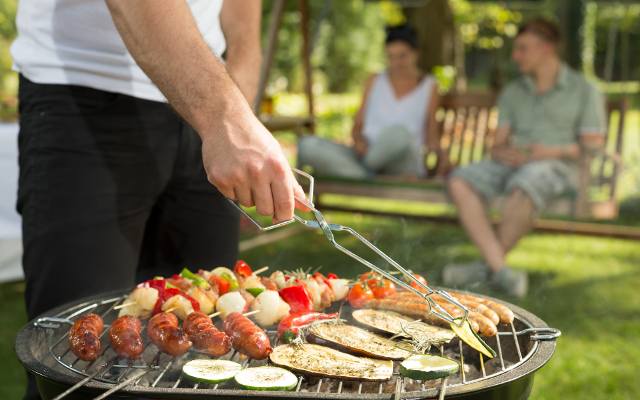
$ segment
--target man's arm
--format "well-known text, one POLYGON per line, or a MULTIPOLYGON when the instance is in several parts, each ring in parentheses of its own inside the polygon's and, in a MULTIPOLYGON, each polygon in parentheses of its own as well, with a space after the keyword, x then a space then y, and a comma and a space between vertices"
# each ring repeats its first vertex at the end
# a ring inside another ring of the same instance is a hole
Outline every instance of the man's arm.
POLYGON ((295 179, 279 144, 254 116, 249 105, 221 62, 210 50, 199 31, 187 3, 183 0, 164 0, 159 8, 156 0, 106 0, 115 24, 130 52, 138 64, 158 87, 176 110, 201 136, 204 166, 209 180, 228 198, 235 199, 245 206, 256 205, 258 212, 264 215, 272 215, 277 221, 291 218, 294 206, 294 190, 299 199, 305 199, 302 190, 295 179))
POLYGON ((250 105, 253 105, 257 92, 259 82, 260 68, 262 61, 260 38, 261 8, 261 0, 253 0, 251 1, 224 1, 221 11, 220 18, 221 25, 227 45, 226 56, 226 65, 230 75, 238 86, 250 105))
POLYGON ((582 149, 588 152, 594 152, 599 150, 603 148, 605 144, 605 136, 600 133, 594 132, 585 132, 580 135, 580 145, 582 149))

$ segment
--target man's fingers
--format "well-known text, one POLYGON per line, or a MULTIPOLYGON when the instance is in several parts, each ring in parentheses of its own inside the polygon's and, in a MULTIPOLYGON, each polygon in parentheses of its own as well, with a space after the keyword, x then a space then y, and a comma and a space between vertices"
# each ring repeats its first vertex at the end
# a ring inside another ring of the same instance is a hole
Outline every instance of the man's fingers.
POLYGON ((250 207, 254 206, 254 202, 251 189, 246 184, 241 186, 237 186, 234 190, 237 197, 238 202, 245 207, 250 207))
POLYGON ((276 179, 272 181, 270 186, 273 200, 274 212, 274 218, 275 222, 280 222, 288 220, 293 217, 294 201, 293 193, 294 193, 290 179, 286 178, 284 179, 276 179))
POLYGON ((309 211, 309 202, 304 191, 300 185, 296 182, 294 182, 294 188, 295 207, 298 209, 302 211, 309 211))
POLYGON ((274 216, 274 207, 270 184, 259 183, 252 188, 253 196, 258 214, 265 216, 274 216))
POLYGON ((224 185, 212 183, 210 179, 210 182, 213 186, 217 188, 220 193, 225 197, 231 200, 235 201, 237 200, 237 196, 236 195, 233 187, 226 186, 224 185))

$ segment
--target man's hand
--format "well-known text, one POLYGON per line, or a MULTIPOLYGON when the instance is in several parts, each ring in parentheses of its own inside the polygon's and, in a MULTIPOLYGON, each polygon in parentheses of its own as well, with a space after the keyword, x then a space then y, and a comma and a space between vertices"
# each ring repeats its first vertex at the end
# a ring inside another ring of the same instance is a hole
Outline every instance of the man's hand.
POLYGON ((510 146, 497 146, 492 149, 492 158, 496 161, 508 166, 516 168, 521 166, 528 161, 528 157, 526 151, 523 149, 510 146))
POLYGON ((202 150, 204 164, 209 181, 219 189, 222 194, 246 207, 255 206, 259 214, 268 216, 273 215, 275 222, 291 219, 294 207, 294 197, 304 202, 305 194, 295 179, 279 144, 266 129, 253 117, 239 117, 230 124, 222 124, 214 135, 204 135, 202 150))

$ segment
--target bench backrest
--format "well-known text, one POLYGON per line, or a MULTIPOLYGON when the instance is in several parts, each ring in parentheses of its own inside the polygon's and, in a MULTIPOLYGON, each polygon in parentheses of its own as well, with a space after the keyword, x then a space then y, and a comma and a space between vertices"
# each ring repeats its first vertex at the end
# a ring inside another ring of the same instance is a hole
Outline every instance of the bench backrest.
MULTIPOLYGON (((492 145, 497 124, 497 111, 495 107, 497 95, 491 92, 451 93, 442 97, 440 107, 436 116, 440 129, 440 140, 442 148, 449 154, 449 159, 454 166, 464 165, 484 159, 492 145)), ((610 199, 615 198, 617 177, 620 169, 620 163, 610 156, 622 154, 623 144, 624 121, 628 103, 626 99, 607 101, 606 107, 608 124, 608 129, 606 133, 606 155, 597 157, 591 162, 591 169, 590 186, 596 187, 599 192, 595 196, 610 199)))
POLYGON ((612 199, 616 198, 618 177, 621 167, 621 158, 623 154, 624 142, 625 119, 628 106, 628 99, 624 98, 616 100, 609 100, 606 105, 607 117, 607 125, 605 154, 597 157, 591 162, 591 178, 593 186, 600 188, 601 193, 595 193, 596 197, 603 196, 608 199, 612 199))
POLYGON ((496 95, 490 92, 472 93, 450 93, 441 98, 440 107, 436 116, 439 126, 441 148, 448 153, 451 163, 455 166, 468 164, 482 159, 492 144, 493 136, 497 123, 497 113, 495 109, 496 95))

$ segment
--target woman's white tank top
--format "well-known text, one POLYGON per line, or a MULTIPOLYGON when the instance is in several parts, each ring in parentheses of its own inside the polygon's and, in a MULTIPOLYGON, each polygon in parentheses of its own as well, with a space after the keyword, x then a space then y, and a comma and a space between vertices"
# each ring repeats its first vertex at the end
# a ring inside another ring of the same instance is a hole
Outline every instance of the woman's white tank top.
POLYGON ((427 114, 427 109, 434 83, 434 79, 430 76, 425 76, 415 89, 400 98, 396 97, 387 72, 385 71, 375 77, 366 101, 363 130, 363 135, 370 144, 375 143, 381 130, 394 125, 401 125, 414 135, 416 145, 421 148, 424 144, 425 130, 425 121, 427 114))

